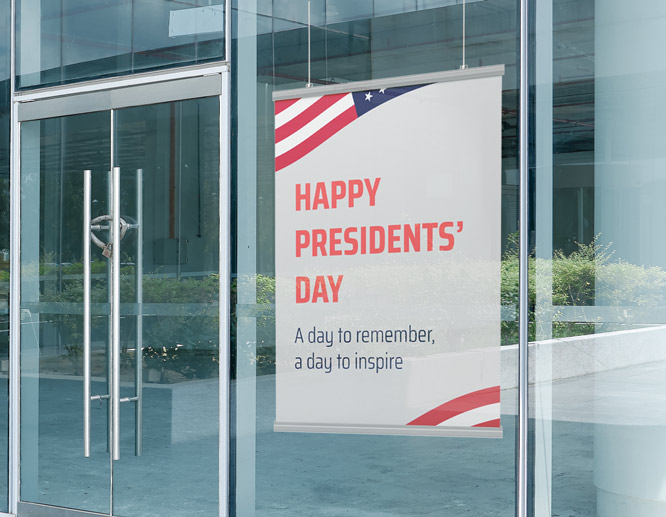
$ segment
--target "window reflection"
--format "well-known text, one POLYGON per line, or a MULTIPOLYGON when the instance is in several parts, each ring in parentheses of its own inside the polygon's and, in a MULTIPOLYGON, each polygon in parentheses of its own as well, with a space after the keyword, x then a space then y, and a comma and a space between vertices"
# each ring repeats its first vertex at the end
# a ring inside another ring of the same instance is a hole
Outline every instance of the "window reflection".
POLYGON ((71 0, 67 2, 55 2, 40 0, 20 0, 17 4, 18 86, 22 88, 53 84, 60 84, 78 80, 108 76, 224 58, 224 2, 220 0, 213 2, 194 0, 71 0))

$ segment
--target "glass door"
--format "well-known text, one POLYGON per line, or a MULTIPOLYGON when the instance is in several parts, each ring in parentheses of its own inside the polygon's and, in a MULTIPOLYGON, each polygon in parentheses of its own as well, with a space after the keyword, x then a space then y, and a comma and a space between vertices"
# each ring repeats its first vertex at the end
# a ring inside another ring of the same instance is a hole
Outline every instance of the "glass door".
POLYGON ((90 406, 90 429, 91 445, 87 458, 84 449, 84 373, 83 218, 84 170, 94 170, 91 197, 91 213, 96 217, 109 212, 107 175, 110 168, 111 129, 109 112, 94 113, 24 122, 21 129, 21 408, 21 496, 23 501, 109 513, 111 486, 111 464, 108 450, 109 328, 108 263, 101 255, 93 255, 91 266, 92 299, 91 372, 90 393, 98 397, 90 406))
POLYGON ((56 507, 123 516, 216 515, 219 507, 219 438, 220 132, 220 96, 211 96, 142 106, 113 107, 95 112, 21 121, 21 503, 19 508, 31 514, 57 515, 56 507))
POLYGON ((119 460, 113 462, 113 514, 127 516, 216 515, 218 510, 219 372, 218 332, 219 236, 219 145, 218 98, 207 98, 117 110, 115 114, 114 162, 120 169, 120 213, 139 228, 131 236, 129 231, 121 244, 120 291, 121 334, 119 460), (133 349, 143 349, 141 369, 137 367, 133 349), (133 339, 140 339, 141 347, 134 347, 133 339))

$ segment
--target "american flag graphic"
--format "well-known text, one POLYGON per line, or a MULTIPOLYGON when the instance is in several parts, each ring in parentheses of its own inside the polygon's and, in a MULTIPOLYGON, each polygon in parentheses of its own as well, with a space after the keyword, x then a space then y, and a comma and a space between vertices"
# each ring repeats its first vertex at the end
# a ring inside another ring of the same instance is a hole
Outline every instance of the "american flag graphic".
POLYGON ((276 172, 298 161, 352 122, 373 109, 401 95, 426 85, 416 85, 396 88, 386 88, 356 92, 307 97, 275 101, 275 166, 276 172))

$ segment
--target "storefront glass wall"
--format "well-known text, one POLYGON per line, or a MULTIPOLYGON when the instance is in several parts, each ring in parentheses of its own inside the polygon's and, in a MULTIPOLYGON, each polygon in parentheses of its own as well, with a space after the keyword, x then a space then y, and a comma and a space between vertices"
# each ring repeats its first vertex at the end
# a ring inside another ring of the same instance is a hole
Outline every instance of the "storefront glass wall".
MULTIPOLYGON (((530 504, 535 515, 663 515, 666 502, 663 396, 666 272, 661 234, 666 177, 663 136, 665 67, 661 54, 666 8, 657 0, 645 0, 639 6, 618 0, 548 0, 533 3, 533 126, 530 253, 531 466, 530 504)), ((231 509, 233 515, 315 515, 352 511, 357 515, 432 513, 447 515, 514 515, 516 402, 518 172, 517 155, 517 1, 469 0, 466 6, 467 64, 471 67, 504 63, 502 113, 502 422, 504 438, 494 440, 275 433, 275 239, 273 91, 304 86, 308 78, 307 1, 236 0, 233 13, 233 234, 231 509)), ((45 0, 17 0, 17 86, 25 89, 224 59, 222 1, 157 2, 153 0, 52 2, 45 0)), ((459 68, 462 50, 462 7, 457 0, 404 1, 368 0, 353 2, 312 0, 311 77, 314 86, 459 68)), ((9 1, 0 6, 0 208, 0 506, 7 510, 9 215, 9 1)), ((27 374, 22 386, 26 411, 42 426, 26 432, 22 460, 26 500, 106 511, 109 479, 101 475, 97 492, 58 477, 57 464, 51 476, 69 486, 49 492, 37 473, 61 446, 49 440, 48 427, 81 426, 28 402, 40 395, 27 374), (29 445, 41 442, 41 451, 29 445)), ((81 115, 79 129, 56 119, 31 122, 42 180, 54 179, 45 165, 70 158, 53 150, 110 129, 108 114, 81 115)), ((217 504, 215 431, 188 444, 209 461, 200 472, 191 471, 188 483, 207 491, 200 512, 208 515, 217 504)), ((201 115, 216 110, 198 100, 196 109, 183 106, 182 122, 196 128, 198 144, 186 144, 172 160, 187 160, 188 145, 204 152, 216 124, 203 124, 201 115)), ((24 346, 39 350, 29 339, 52 340, 63 363, 70 354, 60 332, 48 328, 40 333, 24 333, 24 346)), ((78 373, 47 370, 48 357, 33 356, 35 372, 43 377, 42 390, 78 373)), ((215 339, 201 333, 218 322, 207 311, 190 322, 201 335, 192 341, 211 352, 215 339)), ((52 286, 37 295, 57 293, 58 274, 43 278, 53 263, 44 256, 32 279, 52 286)), ((141 495, 120 491, 118 511, 131 516, 141 495)), ((117 122, 135 136, 150 126, 151 116, 117 122)), ((41 233, 54 242, 25 241, 38 256, 41 248, 57 249, 56 232, 41 233)), ((214 254, 196 269, 203 280, 216 277, 214 254)), ((37 195, 41 212, 74 205, 37 195)), ((168 468, 153 497, 174 495, 168 468)), ((162 134, 171 135, 171 107, 162 106, 162 134)), ((62 314, 44 312, 52 326, 66 327, 62 314)), ((157 263, 151 274, 157 281, 171 274, 157 263)), ((157 428, 151 436, 157 452, 163 437, 157 428)), ((146 143, 156 148, 171 141, 169 136, 146 143)), ((131 157, 126 166, 135 170, 143 166, 131 157)), ((124 452, 131 455, 132 439, 127 434, 124 452)), ((216 405, 214 391, 206 391, 209 403, 216 405)), ((139 476, 125 465, 117 472, 139 476)), ((214 385, 216 373, 200 379, 214 385)), ((154 470, 165 466, 156 455, 154 470)), ((55 216, 41 224, 56 224, 55 216)))
MULTIPOLYGON (((234 479, 231 496, 233 515, 319 515, 349 512, 359 515, 433 513, 440 515, 514 515, 515 453, 517 306, 515 235, 517 228, 517 145, 516 116, 517 92, 517 2, 504 0, 467 2, 467 61, 470 67, 504 63, 502 110, 502 244, 507 260, 502 341, 509 346, 502 373, 502 424, 505 436, 500 440, 282 433, 272 431, 275 418, 275 240, 287 237, 275 234, 273 90, 303 87, 308 78, 307 1, 292 2, 244 1, 235 3, 234 50, 235 73, 233 126, 237 128, 235 160, 234 211, 237 218, 234 248, 236 291, 232 336, 235 342, 232 384, 234 479)), ((462 59, 462 4, 451 1, 427 2, 358 2, 312 1, 311 74, 313 86, 457 69, 462 59)))
POLYGON ((537 3, 535 22, 536 46, 532 61, 535 72, 535 236, 531 267, 535 319, 531 327, 532 395, 535 515, 658 516, 666 511, 664 435, 666 424, 663 408, 666 389, 664 333, 665 325, 666 266, 662 235, 664 224, 663 198, 666 191, 666 154, 662 139, 666 109, 663 93, 666 71, 661 50, 666 27, 666 7, 662 2, 584 1, 551 0, 537 3))

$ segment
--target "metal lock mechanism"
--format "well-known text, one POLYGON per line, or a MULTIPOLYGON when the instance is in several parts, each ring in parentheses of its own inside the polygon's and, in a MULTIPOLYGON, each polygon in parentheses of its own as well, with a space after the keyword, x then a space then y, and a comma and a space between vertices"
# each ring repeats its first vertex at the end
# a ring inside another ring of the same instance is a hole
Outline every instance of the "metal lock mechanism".
MULTIPOLYGON (((103 215, 95 218, 91 221, 90 230, 90 235, 92 242, 102 250, 102 255, 108 259, 112 258, 113 252, 113 247, 111 242, 105 243, 94 232, 105 230, 110 231, 112 223, 112 216, 108 215, 103 215), (99 224, 105 222, 109 224, 99 224)), ((130 227, 128 223, 121 218, 120 219, 120 239, 122 240, 130 227)))

